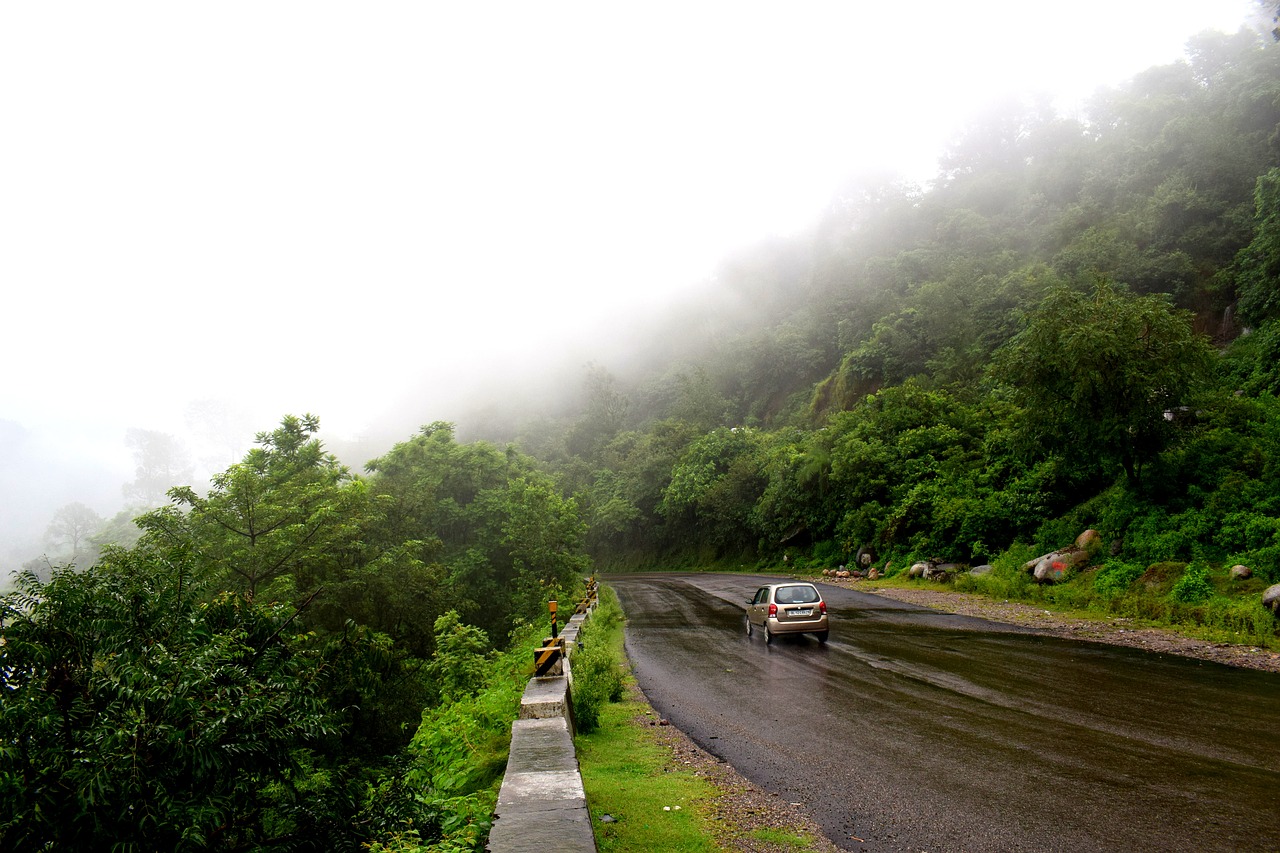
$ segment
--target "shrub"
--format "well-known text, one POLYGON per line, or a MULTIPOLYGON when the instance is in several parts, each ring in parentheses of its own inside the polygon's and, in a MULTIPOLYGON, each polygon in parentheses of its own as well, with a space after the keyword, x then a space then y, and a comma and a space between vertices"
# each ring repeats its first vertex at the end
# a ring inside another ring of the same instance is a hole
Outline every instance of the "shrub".
POLYGON ((598 607, 584 625, 579 637, 583 645, 570 651, 570 663, 572 675, 571 699, 576 729, 582 733, 590 733, 598 726, 600 711, 606 702, 615 702, 621 700, 624 690, 623 670, 612 645, 606 638, 620 631, 623 615, 615 594, 609 588, 602 588, 598 607))
POLYGON ((1190 557, 1195 539, 1184 530, 1182 524, 1183 519, 1172 518, 1163 510, 1155 510, 1134 521, 1125 535, 1125 552, 1145 562, 1175 561, 1190 557))
POLYGON ((834 541, 828 540, 824 540, 814 544, 812 551, 812 559, 814 563, 820 567, 827 566, 840 561, 837 545, 834 541))
POLYGON ((1253 550, 1236 556, 1232 562, 1239 562, 1251 567, 1255 576, 1268 584, 1280 582, 1280 544, 1277 544, 1253 550))
POLYGON ((426 711, 408 750, 409 764, 402 779, 413 792, 417 810, 404 825, 414 827, 400 836, 385 833, 372 851, 452 853, 480 849, 490 825, 490 820, 507 757, 512 722, 516 717, 529 674, 528 649, 542 633, 540 626, 523 625, 512 634, 510 648, 491 660, 484 683, 471 693, 462 694, 454 701, 426 711), (429 847, 414 843, 425 839, 429 847))
POLYGON ((103 563, 82 572, 60 567, 44 585, 30 572, 19 577, 18 590, 0 600, 5 643, 0 646, 4 691, 0 733, 0 847, 17 850, 100 849, 108 838, 120 849, 264 849, 284 843, 311 850, 325 836, 331 849, 355 849, 358 841, 335 828, 355 824, 341 789, 325 783, 326 759, 319 749, 337 738, 346 720, 326 703, 324 662, 290 626, 295 615, 287 606, 259 604, 230 592, 207 599, 189 563, 138 551, 112 554, 110 570, 103 563))
POLYGON ((1192 604, 1204 601, 1213 596, 1213 587, 1209 580, 1207 567, 1201 563, 1192 563, 1175 583, 1171 591, 1170 595, 1173 600, 1186 604, 1192 604))
POLYGON ((615 701, 622 696, 622 679, 621 670, 605 648, 589 646, 576 650, 571 656, 571 665, 573 673, 572 691, 572 702, 576 729, 582 733, 590 733, 598 727, 600 711, 607 701, 615 701))
POLYGON ((1145 569, 1140 565, 1113 559, 1105 562, 1103 566, 1093 577, 1093 589, 1096 595, 1105 599, 1114 599, 1128 591, 1133 582, 1143 575, 1145 569))

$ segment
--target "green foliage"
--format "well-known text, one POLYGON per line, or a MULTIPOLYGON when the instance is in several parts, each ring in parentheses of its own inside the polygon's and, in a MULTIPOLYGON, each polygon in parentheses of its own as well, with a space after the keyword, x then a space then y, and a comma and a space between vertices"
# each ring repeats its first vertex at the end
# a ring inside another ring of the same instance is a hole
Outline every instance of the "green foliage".
POLYGON ((90 849, 111 838, 123 849, 225 849, 283 843, 316 850, 352 836, 321 817, 337 808, 332 792, 311 790, 302 755, 338 733, 343 720, 324 703, 321 661, 288 631, 294 615, 288 607, 257 605, 231 592, 203 602, 191 563, 116 552, 109 569, 59 570, 46 585, 29 576, 0 603, 6 641, 0 647, 0 670, 5 673, 6 696, 0 714, 0 836, 10 849, 90 849))
POLYGON ((257 435, 258 445, 243 460, 214 477, 208 495, 203 497, 187 485, 169 490, 175 504, 144 515, 138 521, 153 544, 192 547, 208 565, 217 566, 221 576, 213 580, 226 588, 240 590, 251 598, 260 592, 278 595, 308 594, 338 569, 344 557, 360 548, 361 516, 368 511, 369 492, 313 437, 320 427, 318 419, 310 414, 301 418, 286 416, 277 430, 257 435))
POLYGON ((436 639, 434 656, 428 668, 442 699, 448 702, 454 702, 477 691, 486 678, 490 644, 487 636, 481 629, 461 623, 456 611, 450 610, 436 619, 434 625, 436 639))
POLYGON ((753 548, 759 536, 754 511, 766 484, 764 473, 767 448, 759 431, 744 427, 714 429, 691 443, 672 471, 658 510, 668 521, 687 531, 708 531, 709 544, 719 556, 753 548))
POLYGON ((547 598, 567 593, 587 567, 583 541, 584 529, 576 500, 562 496, 550 479, 534 470, 533 461, 510 447, 505 452, 484 442, 458 444, 451 424, 436 422, 366 466, 370 474, 369 490, 379 496, 379 515, 372 521, 365 545, 385 549, 412 547, 414 558, 433 566, 438 588, 448 589, 448 600, 437 595, 421 603, 427 606, 414 615, 430 624, 447 609, 456 610, 461 620, 482 629, 491 637, 506 636, 519 618, 537 616, 547 598))
POLYGON ((1214 589, 1209 580, 1207 566, 1200 563, 1191 563, 1174 585, 1170 593, 1172 599, 1181 603, 1192 604, 1201 602, 1213 595, 1214 589))
POLYGON ((1101 569, 1093 575, 1093 591, 1100 597, 1104 599, 1114 599, 1128 592, 1134 581, 1141 577, 1145 570, 1143 566, 1136 564, 1113 559, 1106 562, 1101 569))
POLYGON ((516 593, 513 610, 522 614, 535 614, 549 598, 565 598, 588 569, 589 563, 582 552, 584 529, 575 499, 562 497, 551 483, 544 480, 521 477, 509 482, 502 511, 500 543, 506 548, 513 570, 516 593))
POLYGON ((608 701, 616 701, 621 695, 622 679, 618 664, 606 650, 592 646, 575 650, 571 658, 574 675, 572 702, 575 725, 580 733, 590 733, 598 727, 601 708, 608 701))
POLYGON ((1234 340, 1224 356, 1223 365, 1224 382, 1230 387, 1238 389, 1252 395, 1280 395, 1280 321, 1266 321, 1249 333, 1234 340))
POLYGON ((1256 228, 1252 242, 1239 252, 1235 266, 1235 281, 1239 296, 1239 308, 1242 319, 1251 324, 1280 319, 1280 288, 1276 285, 1280 277, 1280 168, 1274 168, 1257 178, 1254 198, 1256 213, 1256 228))
POLYGON ((528 652, 541 632, 535 626, 526 626, 512 636, 509 650, 496 657, 488 668, 483 683, 475 685, 475 691, 454 701, 426 711, 408 749, 409 764, 402 777, 425 811, 417 823, 430 843, 418 847, 418 837, 410 835, 385 847, 386 851, 448 853, 481 850, 489 829, 510 743, 510 729, 531 671, 528 652))
POLYGON ((621 630, 622 613, 612 590, 604 590, 599 605, 579 634, 582 646, 571 651, 570 660, 573 679, 571 693, 575 725, 579 733, 586 734, 595 731, 599 724, 601 711, 606 702, 619 702, 624 692, 623 661, 619 660, 617 650, 612 642, 612 636, 621 630))
POLYGON ((1164 297, 1131 295, 1104 281, 1087 294, 1059 286, 1029 317, 1026 328, 1015 337, 994 363, 995 374, 1014 388, 1026 411, 1027 428, 1057 449, 1082 459, 1093 457, 1118 463, 1133 483, 1140 481, 1142 469, 1168 442, 1172 426, 1165 414, 1182 405, 1212 364, 1212 351, 1206 339, 1194 333, 1188 312, 1175 311, 1164 297))

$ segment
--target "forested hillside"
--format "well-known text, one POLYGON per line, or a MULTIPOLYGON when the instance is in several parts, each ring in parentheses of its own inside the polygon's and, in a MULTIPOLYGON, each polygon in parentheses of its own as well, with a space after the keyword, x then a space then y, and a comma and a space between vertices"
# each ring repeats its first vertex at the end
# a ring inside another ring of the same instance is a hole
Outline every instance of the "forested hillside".
POLYGON ((3 849, 238 850, 477 850, 486 835, 513 717, 529 671, 529 649, 546 630, 546 600, 580 594, 585 563, 576 508, 526 456, 481 443, 460 445, 447 424, 432 424, 372 462, 362 477, 342 465, 317 439, 318 418, 289 416, 203 491, 185 485, 170 490, 171 503, 140 516, 141 538, 129 547, 105 544, 96 563, 57 567, 46 582, 29 570, 0 602, 0 833, 3 849))
POLYGON ((1280 45, 1244 31, 1236 35, 1207 34, 1191 41, 1186 61, 1151 69, 1119 88, 1098 93, 1079 117, 1059 117, 1041 103, 1008 103, 977 120, 946 156, 938 183, 928 189, 872 181, 845 186, 812 232, 760 247, 726 264, 713 291, 647 331, 655 346, 636 356, 644 368, 591 366, 584 381, 585 404, 572 419, 527 423, 520 439, 581 501, 593 557, 604 566, 777 562, 784 553, 835 566, 865 548, 900 567, 918 557, 984 563, 1016 547, 1047 549, 1067 544, 1084 526, 1100 529, 1118 559, 1141 565, 1168 560, 1248 563, 1268 579, 1280 580, 1280 527, 1276 468, 1280 385, 1280 45))

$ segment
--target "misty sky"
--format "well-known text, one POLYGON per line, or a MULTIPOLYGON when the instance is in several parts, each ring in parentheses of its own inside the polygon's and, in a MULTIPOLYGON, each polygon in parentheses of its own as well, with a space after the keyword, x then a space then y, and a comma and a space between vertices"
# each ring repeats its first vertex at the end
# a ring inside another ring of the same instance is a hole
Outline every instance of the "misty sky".
POLYGON ((708 278, 724 255, 763 236, 795 232, 816 218, 836 186, 853 174, 887 169, 924 181, 940 149, 965 119, 1010 92, 1046 92, 1067 104, 1181 54, 1187 37, 1208 28, 1234 32, 1254 9, 1249 0, 1078 0, 1069 6, 1031 2, 869 3, 849 2, 707 3, 8 3, 0 7, 0 263, 4 310, 0 349, 0 520, 0 541, 18 524, 43 528, 53 508, 78 498, 105 514, 131 468, 122 440, 127 426, 179 433, 191 401, 217 399, 253 430, 270 428, 285 412, 320 414, 327 433, 357 437, 404 398, 416 398, 427 420, 447 419, 471 376, 542 361, 608 318, 660 303, 708 278), (96 483, 79 498, 75 470, 96 483))

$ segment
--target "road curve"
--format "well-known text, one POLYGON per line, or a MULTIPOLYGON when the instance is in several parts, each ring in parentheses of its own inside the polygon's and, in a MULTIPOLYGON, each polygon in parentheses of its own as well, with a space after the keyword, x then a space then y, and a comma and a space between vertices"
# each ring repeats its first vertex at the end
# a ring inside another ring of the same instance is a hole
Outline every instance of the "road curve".
POLYGON ((832 618, 831 641, 823 647, 810 637, 777 639, 771 647, 744 632, 744 603, 764 580, 756 575, 664 574, 610 575, 627 616, 626 646, 639 684, 659 713, 746 777, 791 802, 803 802, 833 842, 844 849, 875 851, 1005 851, 1280 850, 1280 676, 1132 649, 1040 636, 1021 628, 942 613, 856 591, 824 586, 832 618))

